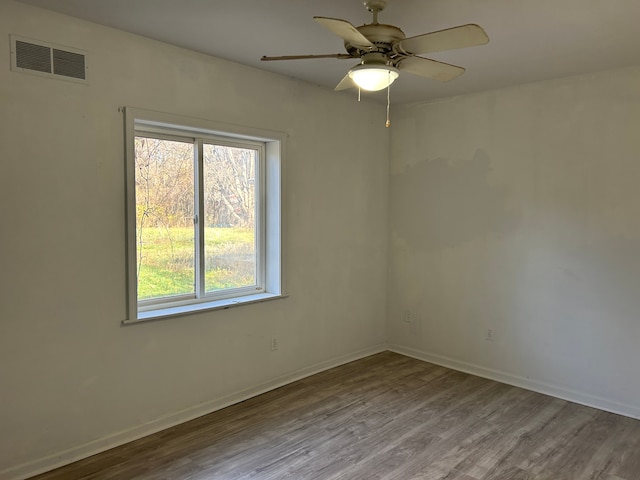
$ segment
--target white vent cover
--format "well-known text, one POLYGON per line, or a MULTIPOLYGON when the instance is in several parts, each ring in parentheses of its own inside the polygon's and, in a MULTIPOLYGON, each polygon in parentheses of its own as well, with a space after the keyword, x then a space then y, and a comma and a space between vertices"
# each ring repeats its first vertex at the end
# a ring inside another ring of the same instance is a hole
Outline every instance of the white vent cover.
POLYGON ((17 36, 11 34, 11 70, 16 71, 85 83, 88 81, 87 52, 80 50, 17 36))

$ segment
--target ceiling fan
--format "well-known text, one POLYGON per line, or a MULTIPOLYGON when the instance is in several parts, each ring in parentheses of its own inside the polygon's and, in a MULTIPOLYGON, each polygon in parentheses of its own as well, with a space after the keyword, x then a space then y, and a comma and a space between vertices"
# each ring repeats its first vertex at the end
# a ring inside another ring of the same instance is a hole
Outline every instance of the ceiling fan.
POLYGON ((325 28, 343 39, 347 53, 311 55, 273 56, 262 56, 261 61, 327 58, 347 59, 354 58, 360 59, 360 63, 351 69, 334 89, 341 90, 353 87, 371 91, 381 90, 388 87, 399 75, 401 71, 445 82, 453 79, 464 73, 465 68, 418 56, 417 55, 488 44, 489 39, 484 30, 476 24, 468 24, 406 38, 404 32, 396 26, 378 23, 378 14, 387 6, 387 0, 363 0, 365 8, 374 15, 372 23, 356 27, 346 20, 315 16, 314 20, 325 28))

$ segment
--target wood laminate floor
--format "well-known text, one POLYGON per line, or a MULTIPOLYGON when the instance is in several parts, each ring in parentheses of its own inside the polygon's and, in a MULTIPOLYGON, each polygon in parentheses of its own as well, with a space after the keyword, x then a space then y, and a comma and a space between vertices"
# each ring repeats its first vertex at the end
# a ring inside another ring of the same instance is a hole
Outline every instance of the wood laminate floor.
POLYGON ((455 371, 389 352, 385 352, 320 373, 222 410, 34 478, 38 480, 134 480, 209 480, 353 479, 498 480, 640 480, 640 421, 594 409, 455 371))

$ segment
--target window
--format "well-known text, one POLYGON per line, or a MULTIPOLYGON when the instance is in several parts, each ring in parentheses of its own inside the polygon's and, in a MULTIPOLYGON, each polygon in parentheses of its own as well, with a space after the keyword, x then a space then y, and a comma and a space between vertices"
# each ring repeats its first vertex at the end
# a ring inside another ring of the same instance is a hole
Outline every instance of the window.
POLYGON ((281 227, 280 175, 283 134, 220 124, 212 122, 127 108, 124 113, 126 118, 128 249, 129 317, 125 323, 261 301, 282 296, 280 231, 281 227))

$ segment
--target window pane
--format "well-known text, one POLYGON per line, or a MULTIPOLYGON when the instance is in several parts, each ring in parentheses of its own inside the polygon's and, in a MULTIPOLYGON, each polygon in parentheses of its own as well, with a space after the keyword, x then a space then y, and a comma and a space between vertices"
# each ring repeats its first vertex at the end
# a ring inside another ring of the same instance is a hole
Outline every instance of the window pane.
POLYGON ((195 294, 195 266, 194 257, 195 253, 194 200, 194 144, 143 137, 135 137, 136 224, 138 300, 185 294, 195 294))
POLYGON ((256 258, 255 187, 257 152, 253 149, 205 144, 203 153, 204 167, 205 245, 205 291, 209 292, 222 289, 256 285, 256 258))

